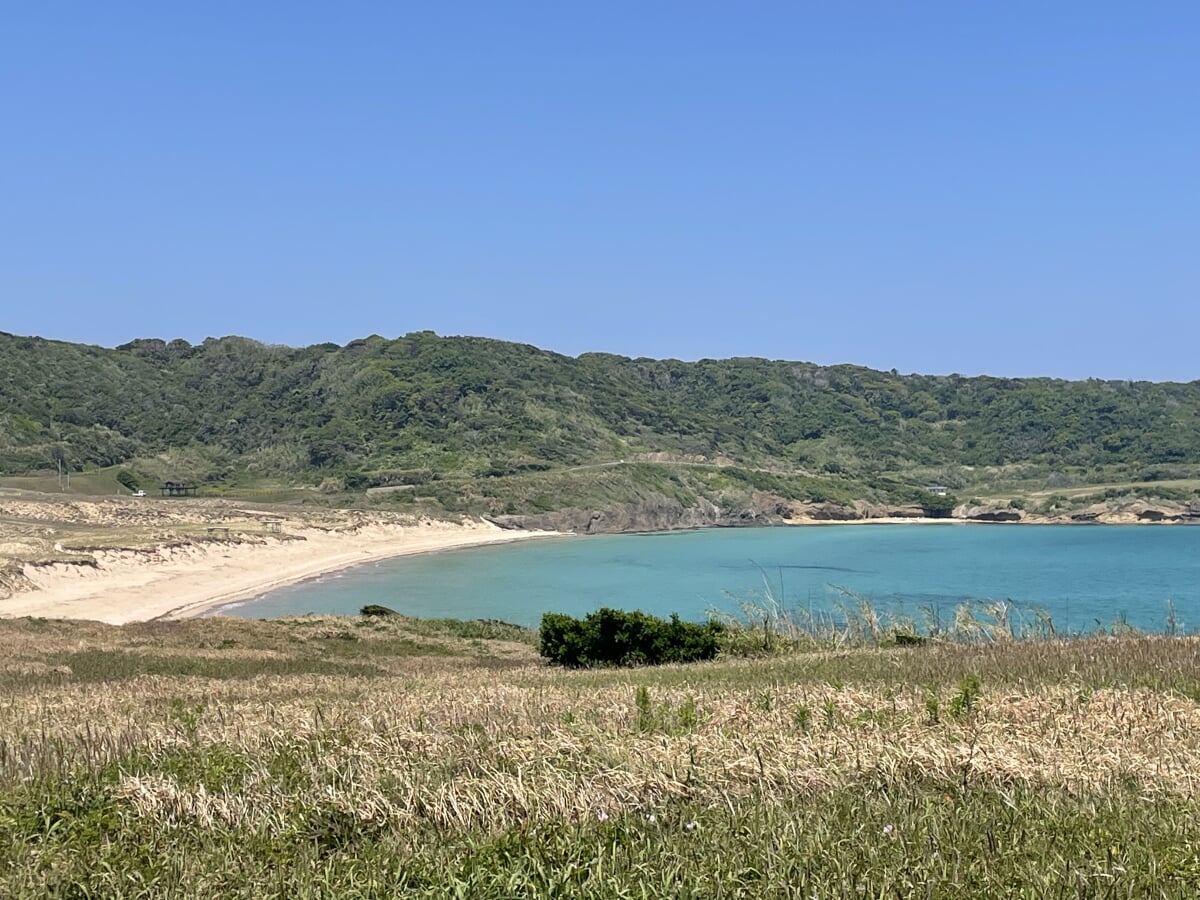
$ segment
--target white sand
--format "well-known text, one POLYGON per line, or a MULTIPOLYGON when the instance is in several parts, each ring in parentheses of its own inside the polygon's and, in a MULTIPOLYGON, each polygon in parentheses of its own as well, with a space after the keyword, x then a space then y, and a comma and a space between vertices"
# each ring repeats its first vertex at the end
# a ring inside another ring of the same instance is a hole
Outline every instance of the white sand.
POLYGON ((272 589, 354 565, 395 556, 549 536, 550 532, 506 531, 488 523, 453 524, 427 521, 415 526, 372 525, 347 532, 304 529, 287 540, 268 538, 261 544, 213 543, 184 545, 145 552, 129 551, 95 552, 96 567, 67 564, 25 567, 25 575, 37 588, 0 600, 0 617, 34 616, 90 620, 119 624, 162 618, 186 618, 226 603, 252 598, 272 589))

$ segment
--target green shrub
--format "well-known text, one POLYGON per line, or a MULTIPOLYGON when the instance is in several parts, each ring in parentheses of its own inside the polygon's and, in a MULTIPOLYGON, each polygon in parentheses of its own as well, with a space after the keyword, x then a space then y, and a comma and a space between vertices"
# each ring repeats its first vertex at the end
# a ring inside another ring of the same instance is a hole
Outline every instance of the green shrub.
POLYGON ((669 621, 637 611, 628 612, 609 608, 603 608, 580 619, 557 613, 545 613, 542 618, 540 634, 540 654, 554 663, 572 668, 602 665, 651 665, 712 659, 716 656, 724 626, 715 621, 699 624, 684 622, 674 613, 669 621))
POLYGON ((922 498, 920 504, 928 517, 937 518, 949 517, 958 502, 953 495, 947 494, 945 495, 930 495, 922 498))
POLYGON ((653 706, 648 688, 644 686, 638 686, 635 695, 635 703, 637 711, 636 718, 637 731, 648 731, 653 730, 655 723, 655 718, 653 706))
POLYGON ((367 617, 386 617, 400 615, 396 611, 388 607, 377 604, 366 604, 360 610, 360 615, 367 617))
POLYGON ((979 678, 971 673, 960 679, 958 692, 951 699, 951 710, 956 717, 962 717, 972 712, 976 705, 981 692, 981 686, 979 678))
POLYGON ((116 474, 116 480, 122 485, 132 492, 138 490, 139 486, 139 482, 135 474, 127 469, 120 469, 116 474))

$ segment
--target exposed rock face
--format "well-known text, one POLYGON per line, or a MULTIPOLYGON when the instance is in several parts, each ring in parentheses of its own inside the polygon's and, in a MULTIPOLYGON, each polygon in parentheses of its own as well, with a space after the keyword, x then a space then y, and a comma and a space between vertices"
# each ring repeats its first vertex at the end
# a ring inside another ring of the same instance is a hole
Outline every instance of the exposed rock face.
POLYGON ((777 525, 784 523, 789 516, 789 506, 775 498, 755 498, 754 504, 748 508, 724 510, 702 497, 695 505, 687 506, 675 499, 659 496, 622 504, 603 510, 571 508, 540 514, 491 517, 491 521, 503 528, 532 528, 573 532, 579 534, 627 533, 676 530, 718 526, 725 527, 777 525))
POLYGON ((928 516, 928 512, 922 507, 917 505, 890 505, 859 500, 851 507, 838 507, 852 514, 846 516, 844 520, 861 520, 907 518, 924 518, 928 516))
POLYGON ((1149 523, 1166 523, 1196 521, 1191 512, 1193 507, 1166 501, 1147 502, 1143 500, 1129 501, 1119 500, 1110 505, 1096 503, 1085 512, 1097 512, 1097 521, 1110 524, 1149 523))
MULTIPOLYGON (((764 526, 803 522, 866 522, 883 519, 917 519, 929 517, 928 511, 919 505, 894 506, 857 500, 852 506, 828 502, 794 502, 760 491, 740 507, 722 508, 703 498, 691 507, 659 494, 603 510, 573 508, 540 514, 492 517, 493 522, 503 528, 535 528, 589 534, 647 532, 708 527, 764 526)), ((1100 503, 1072 513, 1036 514, 1011 508, 1007 503, 964 505, 955 508, 950 519, 986 523, 1013 523, 1024 522, 1096 524, 1200 522, 1200 503, 1188 506, 1140 501, 1117 504, 1100 503)))
POLYGON ((916 519, 928 516, 926 509, 916 505, 892 506, 858 501, 852 507, 830 502, 797 503, 765 492, 755 493, 748 504, 733 508, 722 508, 702 498, 695 505, 685 506, 677 500, 660 495, 602 510, 571 508, 539 514, 494 516, 490 520, 502 528, 533 528, 589 534, 644 532, 711 527, 748 527, 786 524, 790 522, 847 522, 902 518, 916 519))
POLYGON ((1022 515, 1019 511, 1013 510, 998 510, 994 511, 984 511, 970 517, 971 521, 990 522, 1018 522, 1022 520, 1022 515))
POLYGON ((787 511, 788 518, 795 519, 809 519, 817 521, 851 521, 865 518, 863 511, 854 507, 848 507, 828 502, 821 503, 804 503, 793 506, 787 511))
POLYGON ((1026 517, 1022 511, 1013 509, 1006 505, 985 504, 968 506, 964 504, 956 508, 953 514, 954 518, 968 521, 989 522, 1020 522, 1026 517))
POLYGON ((621 505, 611 510, 593 511, 568 511, 586 514, 586 524, 579 516, 575 530, 580 533, 616 533, 638 531, 655 531, 692 528, 721 524, 722 515, 717 506, 702 498, 695 506, 687 507, 677 500, 662 498, 662 500, 647 499, 621 505))

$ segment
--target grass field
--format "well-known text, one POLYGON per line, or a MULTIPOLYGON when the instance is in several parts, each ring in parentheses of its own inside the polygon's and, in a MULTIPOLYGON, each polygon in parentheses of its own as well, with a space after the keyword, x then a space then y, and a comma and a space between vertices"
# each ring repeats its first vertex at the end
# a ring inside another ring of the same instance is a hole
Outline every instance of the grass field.
POLYGON ((1169 472, 1137 470, 1126 466, 1055 469, 1030 465, 1016 465, 1007 467, 947 470, 929 469, 910 473, 911 478, 922 472, 930 483, 938 481, 940 476, 962 484, 954 492, 962 498, 975 497, 991 501, 1014 499, 1028 502, 1031 507, 1054 496, 1081 498, 1094 495, 1102 496, 1107 492, 1126 494, 1140 491, 1150 495, 1160 491, 1169 496, 1180 493, 1193 494, 1200 489, 1200 473, 1192 466, 1171 467, 1169 472))
POLYGON ((70 497, 128 496, 131 491, 118 482, 115 476, 117 467, 97 471, 72 473, 69 480, 64 476, 45 472, 28 475, 7 475, 0 477, 0 488, 24 491, 31 491, 70 497))
POLYGON ((320 617, 271 622, 211 619, 120 627, 33 620, 0 621, 0 897, 59 897, 1194 897, 1200 887, 1200 639, 1139 636, 1069 641, 1021 641, 826 650, 653 669, 561 671, 538 662, 534 633, 497 623, 320 617))

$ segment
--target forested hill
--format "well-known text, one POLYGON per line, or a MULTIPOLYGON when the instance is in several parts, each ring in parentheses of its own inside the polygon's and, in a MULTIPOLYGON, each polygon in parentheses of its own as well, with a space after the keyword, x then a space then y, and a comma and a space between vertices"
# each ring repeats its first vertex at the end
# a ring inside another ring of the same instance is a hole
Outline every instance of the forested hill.
POLYGON ((352 486, 403 482, 405 472, 455 472, 481 477, 582 466, 658 453, 693 459, 727 458, 749 468, 857 478, 914 467, 1003 465, 1025 461, 1065 466, 1190 464, 1200 462, 1200 382, 1175 384, 907 375, 860 368, 746 358, 692 362, 626 358, 596 352, 572 358, 521 344, 420 332, 392 340, 374 336, 348 343, 289 348, 231 336, 193 346, 184 341, 137 340, 112 350, 0 333, 0 474, 54 468, 59 457, 70 467, 108 466, 187 447, 200 478, 227 479, 246 473, 315 484, 334 475, 352 486))

